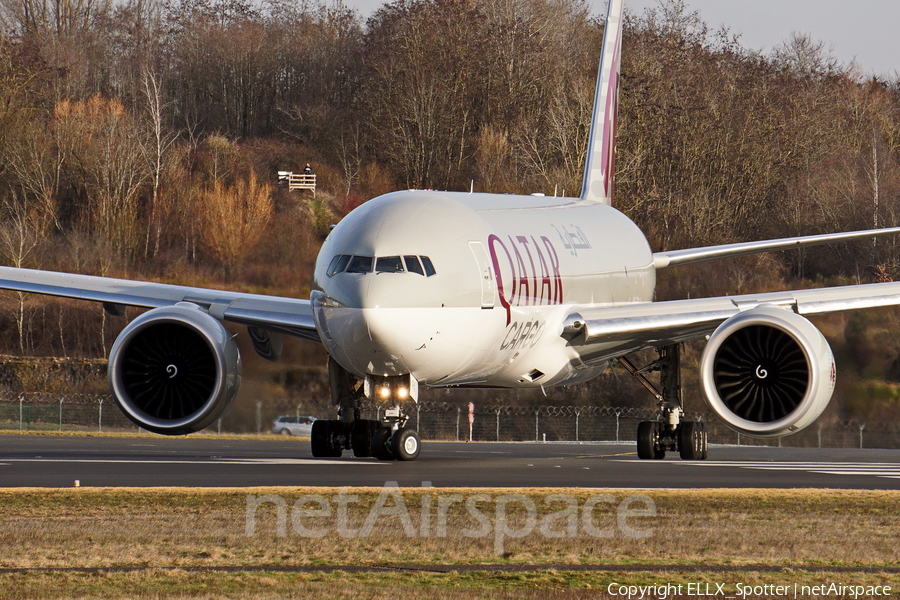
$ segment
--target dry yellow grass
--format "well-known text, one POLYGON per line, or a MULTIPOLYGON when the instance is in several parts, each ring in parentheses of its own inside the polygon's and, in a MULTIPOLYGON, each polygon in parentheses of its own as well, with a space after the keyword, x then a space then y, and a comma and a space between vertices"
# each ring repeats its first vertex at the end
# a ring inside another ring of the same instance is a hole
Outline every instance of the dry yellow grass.
MULTIPOLYGON (((824 582, 837 582, 865 586, 890 586, 896 591, 900 578, 878 574, 846 575, 830 573, 751 573, 715 575, 674 573, 662 575, 650 572, 626 574, 613 572, 581 573, 546 571, 530 574, 508 573, 417 573, 351 574, 336 572, 322 572, 298 574, 265 572, 197 573, 176 570, 135 573, 74 573, 0 574, 0 599, 21 600, 82 597, 117 599, 133 598, 164 599, 238 599, 247 600, 298 599, 311 600, 425 598, 432 600, 560 600, 610 598, 609 589, 609 585, 682 585, 685 591, 689 583, 709 585, 710 593, 715 592, 717 583, 724 584, 728 595, 734 595, 738 585, 820 585, 824 582)), ((816 600, 830 596, 811 594, 802 596, 806 600, 816 600)), ((784 600, 785 596, 753 595, 753 599, 771 597, 784 600)))
MULTIPOLYGON (((432 533, 427 537, 406 535, 399 516, 380 516, 369 536, 346 539, 338 535, 335 517, 303 520, 304 525, 324 529, 328 535, 320 538, 303 537, 291 525, 291 504, 306 494, 321 494, 333 501, 337 488, 278 488, 191 490, 169 489, 104 489, 82 488, 57 490, 0 490, 0 567, 231 566, 255 565, 426 564, 532 563, 537 564, 703 564, 750 565, 757 564, 841 566, 845 565, 896 566, 900 557, 895 540, 900 539, 899 492, 731 490, 645 491, 656 505, 656 516, 639 518, 631 523, 653 534, 643 539, 630 538, 616 528, 616 504, 634 492, 612 491, 616 502, 599 504, 593 515, 598 527, 608 527, 614 534, 606 539, 589 535, 580 527, 576 536, 550 539, 537 530, 520 539, 505 538, 503 555, 495 554, 495 537, 465 537, 463 529, 477 529, 478 523, 460 502, 448 509, 446 536, 437 535, 437 495, 459 494, 466 499, 474 490, 401 490, 413 524, 418 525, 423 494, 432 497, 432 533), (255 534, 245 535, 248 498, 272 493, 285 499, 287 508, 286 536, 277 536, 275 505, 262 505, 256 512, 255 534)), ((353 488, 348 491, 360 500, 348 506, 349 527, 361 528, 377 498, 379 488, 353 488)), ((532 497, 542 516, 560 508, 546 505, 542 500, 551 493, 573 494, 581 505, 597 491, 531 489, 515 491, 532 497)), ((520 527, 524 521, 522 506, 510 505, 510 528, 520 527)), ((495 498, 512 490, 477 490, 495 498)), ((494 516, 491 503, 481 503, 483 514, 494 516)))
MULTIPOLYGON (((285 537, 278 536, 274 505, 258 508, 255 535, 245 535, 248 496, 277 495, 285 499, 287 508, 304 495, 317 494, 333 499, 338 488, 282 488, 246 489, 0 489, 0 585, 0 598, 12 600, 38 598, 244 598, 255 600, 277 598, 332 599, 427 597, 431 600, 607 598, 610 583, 631 585, 723 583, 732 595, 738 584, 816 585, 833 582, 860 585, 889 585, 900 591, 900 573, 878 571, 898 564, 896 541, 900 537, 899 492, 730 490, 646 491, 656 506, 656 516, 641 517, 634 524, 654 532, 648 539, 631 539, 618 530, 609 538, 595 538, 581 531, 573 538, 549 539, 537 531, 520 539, 505 539, 505 554, 497 556, 492 538, 465 538, 461 530, 475 526, 472 516, 458 503, 448 510, 446 537, 406 537, 399 517, 381 517, 368 537, 346 539, 337 535, 335 518, 305 519, 305 525, 326 528, 330 535, 312 540, 293 531, 289 513, 285 537), (426 566, 424 571, 349 573, 331 570, 330 565, 405 565, 426 566), (776 572, 717 572, 693 565, 759 565, 783 565, 776 572), (484 565, 474 572, 427 573, 427 565, 473 565, 484 565), (92 568, 139 567, 131 572, 66 572, 71 567, 92 568), (613 565, 596 572, 572 572, 566 565, 613 565), (515 564, 547 565, 547 570, 514 573, 515 564), (278 568, 315 565, 316 572, 278 572, 278 568), (653 571, 654 564, 684 564, 684 570, 653 571), (827 572, 848 565, 866 567, 852 572, 827 572), (217 567, 239 567, 235 572, 204 570, 217 567), (823 567, 826 572, 809 572, 810 567, 823 567)), ((593 514, 598 525, 615 523, 615 505, 635 492, 558 489, 493 490, 407 489, 399 491, 414 523, 419 524, 421 499, 430 497, 436 508, 438 495, 483 493, 494 499, 504 494, 523 493, 534 501, 542 517, 553 509, 542 502, 549 494, 572 494, 581 505, 594 494, 611 493, 614 501, 601 503, 593 514)), ((377 500, 380 488, 353 488, 345 491, 360 498, 348 506, 348 525, 359 528, 377 500)), ((524 520, 523 508, 510 505, 510 521, 515 528, 524 520)))

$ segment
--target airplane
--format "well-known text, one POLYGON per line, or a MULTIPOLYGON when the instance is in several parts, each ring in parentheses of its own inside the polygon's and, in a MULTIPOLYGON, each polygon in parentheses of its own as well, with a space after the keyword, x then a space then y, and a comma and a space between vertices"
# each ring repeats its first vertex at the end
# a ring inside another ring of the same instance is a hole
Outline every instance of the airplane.
POLYGON ((310 446, 314 457, 339 457, 347 449, 357 457, 410 461, 420 456, 421 442, 404 407, 418 401, 420 390, 449 387, 531 389, 573 385, 592 379, 616 363, 628 369, 653 393, 658 405, 658 417, 638 424, 637 453, 641 459, 661 459, 673 451, 685 460, 705 460, 708 450, 705 422, 686 420, 680 380, 680 348, 686 341, 708 339, 700 363, 703 396, 710 409, 731 428, 745 435, 766 438, 790 435, 811 424, 830 403, 837 371, 827 340, 806 317, 827 313, 900 304, 900 282, 654 302, 657 271, 701 261, 899 233, 899 227, 654 252, 641 230, 612 204, 624 0, 609 0, 582 189, 578 198, 421 190, 396 191, 368 201, 348 214, 334 227, 318 252, 309 300, 0 266, 0 288, 100 302, 108 313, 123 316, 127 306, 149 308, 123 328, 111 349, 107 373, 119 409, 140 428, 163 435, 185 435, 212 425, 232 403, 241 382, 241 360, 234 338, 223 322, 245 327, 258 355, 277 361, 285 334, 321 343, 326 351, 335 418, 315 421, 310 446), (639 369, 628 356, 645 349, 656 349, 659 359, 639 369), (384 407, 378 420, 360 418, 365 401, 384 407), (645 375, 659 370, 658 386, 645 375))

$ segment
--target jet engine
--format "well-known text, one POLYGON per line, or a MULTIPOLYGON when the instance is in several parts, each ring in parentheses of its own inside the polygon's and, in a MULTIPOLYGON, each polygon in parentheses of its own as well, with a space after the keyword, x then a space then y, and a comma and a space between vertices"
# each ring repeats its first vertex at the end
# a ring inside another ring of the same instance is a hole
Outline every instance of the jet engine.
POLYGON ((191 303, 179 303, 173 306, 153 309, 136 318, 121 332, 111 350, 108 374, 111 389, 120 408, 129 419, 146 430, 165 435, 182 435, 198 431, 212 424, 230 406, 240 386, 241 364, 238 349, 231 335, 218 320, 191 303))
POLYGON ((730 427, 739 433, 762 438, 782 437, 797 432, 812 423, 823 411, 830 401, 835 384, 835 364, 830 346, 816 327, 803 317, 783 308, 763 305, 735 315, 720 325, 710 338, 701 358, 701 379, 706 402, 730 427))

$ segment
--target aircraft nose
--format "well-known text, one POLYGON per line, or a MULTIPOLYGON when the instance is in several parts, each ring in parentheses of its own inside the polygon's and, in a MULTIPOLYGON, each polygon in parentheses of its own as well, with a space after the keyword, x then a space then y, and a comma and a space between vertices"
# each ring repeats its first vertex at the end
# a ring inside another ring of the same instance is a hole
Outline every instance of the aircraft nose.
POLYGON ((321 285, 322 293, 334 304, 349 308, 361 309, 401 307, 408 306, 411 297, 428 298, 421 288, 414 285, 426 283, 425 278, 417 275, 377 273, 362 274, 340 273, 321 285))
POLYGON ((341 364, 359 376, 367 374, 398 375, 409 373, 409 369, 403 358, 404 346, 399 326, 395 317, 385 314, 385 309, 369 309, 342 305, 320 294, 313 299, 316 322, 324 344, 331 355, 341 364))
POLYGON ((366 307, 367 293, 369 286, 370 277, 352 274, 342 274, 337 277, 332 278, 322 286, 322 291, 329 303, 347 308, 361 309, 366 307))

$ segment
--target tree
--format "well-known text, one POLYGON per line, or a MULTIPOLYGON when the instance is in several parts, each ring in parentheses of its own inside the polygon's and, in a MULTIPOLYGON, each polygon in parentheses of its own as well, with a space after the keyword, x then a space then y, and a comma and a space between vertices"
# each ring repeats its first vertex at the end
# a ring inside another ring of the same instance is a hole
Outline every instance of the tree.
POLYGON ((200 227, 200 240, 205 249, 228 270, 236 267, 239 258, 244 257, 253 250, 266 233, 266 229, 274 213, 271 188, 268 184, 259 182, 255 174, 251 172, 246 178, 238 178, 233 185, 227 185, 221 181, 216 181, 213 186, 202 193, 195 207, 200 227))
POLYGON ((809 34, 794 31, 787 40, 775 47, 772 53, 772 61, 793 75, 803 78, 821 78, 840 74, 843 70, 839 62, 833 54, 833 48, 820 41, 813 40, 809 34))
POLYGON ((84 197, 85 205, 76 209, 102 249, 102 264, 105 271, 117 259, 134 260, 141 245, 140 195, 149 178, 147 167, 142 155, 139 129, 119 101, 96 95, 84 102, 61 101, 53 112, 61 138, 73 141, 72 181, 84 197))
POLYGON ((146 71, 144 75, 144 90, 146 102, 146 124, 150 134, 141 141, 141 151, 148 166, 151 191, 148 221, 145 243, 145 256, 154 256, 159 252, 161 232, 163 227, 162 219, 165 213, 160 204, 160 189, 167 164, 169 152, 178 136, 168 131, 165 122, 165 112, 167 105, 164 101, 161 84, 152 72, 146 71))
POLYGON ((366 87, 363 92, 365 116, 370 144, 381 159, 393 165, 409 187, 449 187, 471 152, 469 137, 474 130, 475 114, 472 96, 480 79, 474 68, 478 63, 481 22, 480 6, 473 2, 448 0, 419 0, 407 2, 402 1, 382 7, 370 20, 366 44, 366 87))

